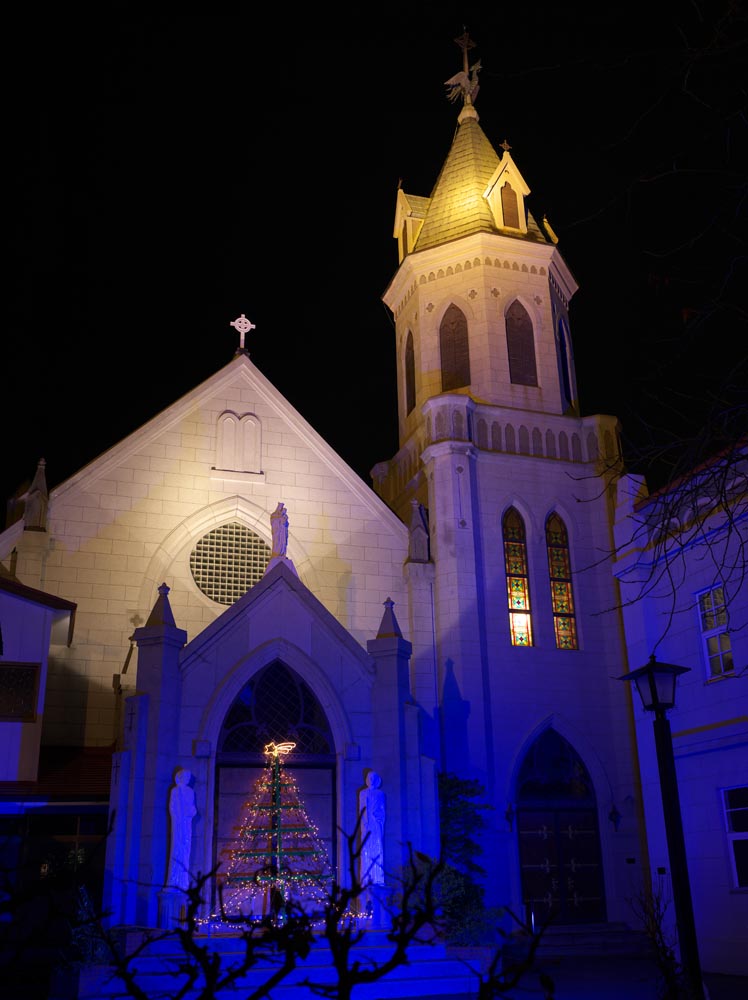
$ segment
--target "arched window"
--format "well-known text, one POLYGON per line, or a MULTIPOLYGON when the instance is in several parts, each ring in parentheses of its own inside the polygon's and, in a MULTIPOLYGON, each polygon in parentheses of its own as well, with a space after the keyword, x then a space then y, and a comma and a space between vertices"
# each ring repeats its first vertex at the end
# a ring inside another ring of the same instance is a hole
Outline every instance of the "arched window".
POLYGON ((279 743, 291 740, 295 743, 294 760, 314 759, 334 754, 333 736, 323 708, 307 683, 281 661, 276 660, 264 667, 246 684, 234 701, 224 721, 218 743, 218 755, 247 754, 262 761, 264 746, 271 741, 279 743))
POLYGON ((505 566, 507 582, 508 604, 511 642, 514 646, 533 646, 527 555, 524 522, 516 509, 510 508, 506 513, 503 520, 503 535, 505 566))
POLYGON ((442 391, 447 392, 470 384, 470 370, 467 320, 464 313, 453 303, 447 310, 441 322, 439 333, 442 382, 442 391))
POLYGON ((250 413, 240 414, 227 410, 218 417, 216 466, 216 470, 258 472, 261 466, 261 425, 257 415, 250 413))
POLYGON ((519 216, 517 196, 508 180, 501 188, 501 197, 503 220, 504 226, 519 229, 519 216))
POLYGON ((213 906, 217 905, 222 876, 226 869, 226 858, 230 857, 237 844, 237 831, 246 820, 248 803, 254 793, 256 782, 267 769, 267 757, 263 751, 270 742, 296 744, 284 762, 286 773, 292 772, 300 801, 334 869, 336 862, 336 830, 338 821, 336 799, 336 762, 334 736, 324 709, 311 687, 291 668, 277 658, 265 665, 240 690, 226 714, 217 742, 216 752, 216 808, 214 858, 223 871, 213 884, 213 906))
POLYGON ((415 405, 415 366, 413 337, 411 332, 409 331, 406 338, 405 355, 405 411, 407 416, 412 411, 415 405))
POLYGON ((531 319, 527 311, 519 301, 515 300, 510 306, 506 314, 506 332, 510 377, 511 383, 532 386, 538 386, 533 328, 531 319))
POLYGON ((561 518, 555 513, 549 516, 546 523, 546 537, 556 646, 560 649, 577 649, 578 645, 567 530, 561 518))

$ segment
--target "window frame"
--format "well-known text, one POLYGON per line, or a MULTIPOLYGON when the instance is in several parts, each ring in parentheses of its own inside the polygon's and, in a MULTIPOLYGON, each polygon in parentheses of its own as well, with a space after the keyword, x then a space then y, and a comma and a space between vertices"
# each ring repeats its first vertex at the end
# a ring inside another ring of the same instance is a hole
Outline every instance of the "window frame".
POLYGON ((722 788, 721 793, 722 810, 725 826, 726 838, 729 846, 730 864, 732 879, 732 888, 736 890, 748 891, 748 846, 748 785, 736 785, 722 788), (742 883, 735 848, 736 843, 744 844, 743 850, 744 856, 741 863, 744 869, 742 883), (728 793, 743 791, 745 803, 728 804, 728 793), (732 817, 739 813, 743 814, 742 825, 745 829, 735 829, 732 817))
POLYGON ((695 603, 707 682, 719 680, 725 677, 735 676, 733 653, 729 630, 728 598, 724 584, 718 583, 697 593, 695 603), (711 606, 706 609, 702 603, 705 597, 711 597, 711 606), (721 592, 721 602, 715 603, 714 596, 717 592, 721 592), (709 615, 714 616, 714 623, 710 628, 707 623, 709 615), (720 667, 718 671, 712 669, 713 662, 718 662, 720 667), (725 661, 729 661, 729 666, 725 667, 725 661), (715 639, 718 643, 715 649, 715 639))
POLYGON ((545 527, 545 536, 554 631, 556 649, 574 651, 579 649, 579 639, 574 591, 571 566, 571 554, 568 536, 568 530, 564 521, 556 511, 552 511, 546 518, 545 527), (557 585, 562 585, 565 589, 565 598, 569 610, 561 610, 562 605, 558 592, 557 585), (554 552, 563 552, 564 573, 559 572, 559 560, 552 557, 554 552), (550 536, 552 532, 558 533, 561 539, 558 543, 552 541, 550 536), (562 644, 564 630, 568 636, 568 644, 562 644))
POLYGON ((509 507, 502 516, 501 525, 505 575, 507 591, 509 629, 511 645, 516 648, 529 648, 534 646, 527 535, 524 519, 515 507, 509 507), (521 564, 518 569, 511 562, 518 559, 521 564), (519 534, 513 538, 509 533, 519 529, 519 534), (518 641, 522 634, 526 634, 526 641, 518 641), (510 518, 517 521, 515 525, 509 524, 510 518), (512 545, 517 550, 512 555, 512 545))

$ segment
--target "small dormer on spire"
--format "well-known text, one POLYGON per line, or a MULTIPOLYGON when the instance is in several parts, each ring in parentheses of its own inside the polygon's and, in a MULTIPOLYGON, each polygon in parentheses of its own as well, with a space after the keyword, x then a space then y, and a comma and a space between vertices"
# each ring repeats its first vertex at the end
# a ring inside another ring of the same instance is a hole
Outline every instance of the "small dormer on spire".
POLYGON ((524 200, 530 192, 529 187, 520 173, 509 151, 511 147, 506 139, 500 144, 503 151, 499 165, 492 176, 483 194, 489 205, 497 228, 514 233, 527 233, 527 216, 524 200))
POLYGON ((448 99, 454 104, 461 96, 463 101, 463 108, 457 119, 461 123, 466 117, 479 118, 474 108, 474 103, 478 95, 479 89, 478 73, 481 69, 481 59, 469 66, 468 53, 476 44, 465 30, 461 36, 455 39, 455 42, 462 51, 463 61, 463 69, 445 81, 448 99))

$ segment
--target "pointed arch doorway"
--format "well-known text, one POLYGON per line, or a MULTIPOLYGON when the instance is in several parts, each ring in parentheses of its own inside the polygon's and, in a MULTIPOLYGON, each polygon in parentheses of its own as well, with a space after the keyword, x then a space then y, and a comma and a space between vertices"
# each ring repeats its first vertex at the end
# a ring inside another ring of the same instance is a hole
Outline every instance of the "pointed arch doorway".
POLYGON ((606 912, 596 796, 590 776, 583 762, 570 743, 552 728, 548 728, 531 744, 520 769, 517 784, 517 826, 523 903, 526 919, 538 924, 550 919, 556 924, 593 923, 605 921, 606 912))
POLYGON ((293 772, 305 811, 327 853, 331 867, 335 871, 337 849, 335 832, 337 828, 336 759, 332 730, 322 706, 310 687, 295 671, 279 660, 274 660, 257 672, 238 694, 227 713, 219 736, 216 759, 214 849, 214 863, 219 865, 217 883, 225 870, 228 852, 236 839, 258 778, 268 763, 263 751, 268 743, 292 742, 297 744, 284 762, 285 769, 293 772))

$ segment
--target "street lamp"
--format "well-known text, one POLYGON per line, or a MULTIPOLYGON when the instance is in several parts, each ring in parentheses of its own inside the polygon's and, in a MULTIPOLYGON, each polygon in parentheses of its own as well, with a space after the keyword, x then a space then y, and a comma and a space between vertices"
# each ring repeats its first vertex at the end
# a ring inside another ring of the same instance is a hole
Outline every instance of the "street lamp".
POLYGON ((653 724, 674 901, 675 913, 680 949, 681 963, 688 979, 694 1000, 704 1000, 704 995, 688 870, 670 724, 665 711, 674 707, 676 678, 691 668, 657 662, 653 653, 647 665, 627 673, 618 679, 634 682, 640 695, 645 710, 654 712, 653 724))

